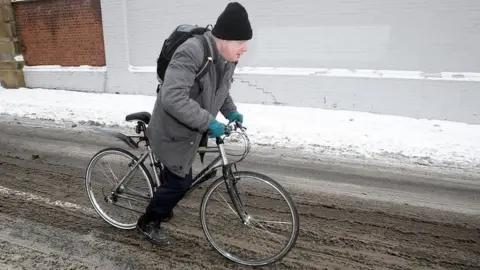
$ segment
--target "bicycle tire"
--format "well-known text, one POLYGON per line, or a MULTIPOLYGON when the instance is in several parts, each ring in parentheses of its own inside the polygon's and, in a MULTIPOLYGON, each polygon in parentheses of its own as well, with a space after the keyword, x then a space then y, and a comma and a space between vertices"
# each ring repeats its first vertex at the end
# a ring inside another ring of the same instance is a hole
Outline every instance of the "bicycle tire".
MULTIPOLYGON (((116 154, 130 159, 138 163, 138 158, 130 152, 121 148, 106 148, 97 152, 90 160, 86 170, 85 177, 85 184, 86 192, 91 203, 98 215, 108 223, 113 226, 120 229, 129 230, 134 229, 136 226, 137 220, 134 220, 130 223, 122 223, 107 215, 104 211, 99 205, 96 199, 94 198, 93 193, 91 186, 91 179, 92 169, 101 158, 105 156, 110 155, 116 154)), ((151 175, 143 163, 140 163, 137 168, 139 168, 142 174, 147 185, 150 198, 154 197, 153 196, 153 181, 151 175)))
POLYGON ((267 259, 255 260, 246 260, 234 256, 227 251, 222 249, 217 245, 208 229, 208 226, 206 222, 206 209, 208 201, 213 192, 218 187, 224 182, 223 176, 214 181, 205 192, 201 202, 200 213, 201 225, 204 233, 207 239, 210 243, 221 255, 234 262, 249 266, 265 266, 276 262, 284 258, 295 245, 299 232, 299 214, 293 200, 287 191, 277 182, 268 176, 258 173, 246 171, 233 172, 233 177, 248 177, 259 178, 273 186, 283 197, 289 207, 293 222, 293 228, 288 242, 281 251, 267 259))

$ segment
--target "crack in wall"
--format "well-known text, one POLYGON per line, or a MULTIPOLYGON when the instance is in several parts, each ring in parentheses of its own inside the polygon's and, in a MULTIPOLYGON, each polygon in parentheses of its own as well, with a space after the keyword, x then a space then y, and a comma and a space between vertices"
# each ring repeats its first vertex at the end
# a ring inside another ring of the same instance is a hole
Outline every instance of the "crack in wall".
POLYGON ((267 104, 282 105, 286 105, 285 103, 281 102, 279 102, 273 93, 269 91, 265 90, 265 88, 261 87, 256 84, 253 83, 248 80, 244 80, 240 79, 240 82, 248 84, 248 86, 253 87, 257 90, 259 90, 263 92, 263 94, 270 96, 273 100, 273 102, 267 102, 265 101, 261 103, 263 104, 267 104))

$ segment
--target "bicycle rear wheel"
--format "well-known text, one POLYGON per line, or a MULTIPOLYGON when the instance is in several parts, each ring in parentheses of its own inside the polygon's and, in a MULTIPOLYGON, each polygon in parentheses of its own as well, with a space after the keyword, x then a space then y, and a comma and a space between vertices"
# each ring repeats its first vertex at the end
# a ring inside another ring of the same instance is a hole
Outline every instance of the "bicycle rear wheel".
POLYGON ((299 230, 299 216, 293 201, 287 191, 273 179, 261 174, 250 172, 234 172, 232 179, 226 180, 231 184, 234 200, 230 195, 225 181, 222 177, 216 180, 207 190, 202 200, 200 211, 201 222, 204 233, 208 240, 217 251, 225 257, 237 263, 250 266, 261 266, 270 264, 280 260, 289 253, 295 244, 299 230), (242 218, 237 214, 235 200, 240 207, 242 218))
POLYGON ((131 153, 121 148, 108 148, 100 151, 94 155, 90 161, 86 170, 85 180, 86 190, 91 203, 99 215, 107 222, 113 226, 122 229, 134 229, 139 217, 145 210, 149 202, 153 196, 152 181, 151 176, 142 162, 132 172, 129 176, 128 182, 124 185, 120 186, 119 190, 115 192, 115 187, 133 167, 138 162, 138 158, 131 153))

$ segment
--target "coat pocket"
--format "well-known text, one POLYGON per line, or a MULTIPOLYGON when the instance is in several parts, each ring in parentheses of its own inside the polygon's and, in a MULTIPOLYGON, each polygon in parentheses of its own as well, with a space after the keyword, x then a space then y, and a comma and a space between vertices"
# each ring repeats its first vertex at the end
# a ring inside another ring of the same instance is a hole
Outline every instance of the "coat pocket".
POLYGON ((191 129, 185 125, 181 123, 175 119, 167 115, 165 123, 165 128, 167 135, 168 138, 173 141, 178 141, 195 140, 195 138, 197 134, 197 132, 191 129))
POLYGON ((167 140, 162 142, 162 146, 160 150, 162 158, 161 159, 162 163, 169 168, 177 172, 180 172, 187 168, 190 163, 190 161, 193 158, 191 153, 193 146, 187 141, 173 141, 167 140))

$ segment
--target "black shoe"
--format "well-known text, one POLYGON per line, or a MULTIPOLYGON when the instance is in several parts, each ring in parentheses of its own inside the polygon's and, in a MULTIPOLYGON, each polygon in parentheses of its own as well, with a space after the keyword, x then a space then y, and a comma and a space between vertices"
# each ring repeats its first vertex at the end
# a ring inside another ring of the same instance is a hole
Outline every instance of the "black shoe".
POLYGON ((163 244, 167 242, 167 237, 165 233, 163 231, 160 226, 160 222, 156 221, 146 220, 145 215, 142 215, 139 219, 136 226, 138 231, 143 235, 151 242, 155 244, 163 244))

